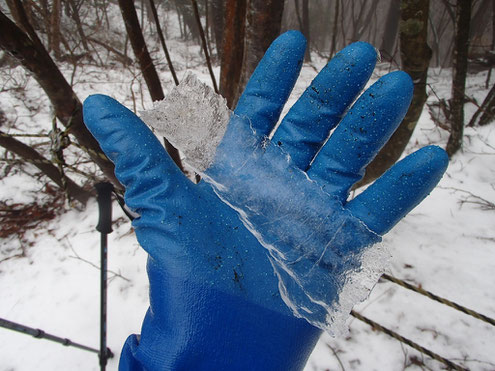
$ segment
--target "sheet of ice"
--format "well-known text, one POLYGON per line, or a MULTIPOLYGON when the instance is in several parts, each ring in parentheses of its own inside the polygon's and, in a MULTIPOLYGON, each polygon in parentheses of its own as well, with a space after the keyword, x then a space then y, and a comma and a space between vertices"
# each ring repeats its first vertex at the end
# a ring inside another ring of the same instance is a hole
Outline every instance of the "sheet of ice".
POLYGON ((382 273, 389 256, 385 248, 381 245, 370 247, 382 239, 347 211, 337 199, 323 191, 317 183, 307 177, 306 173, 294 166, 289 155, 266 138, 260 138, 252 128, 248 119, 229 112, 221 99, 216 98, 196 81, 189 76, 177 89, 151 112, 142 115, 143 120, 164 134, 182 132, 179 136, 169 139, 182 151, 189 154, 186 159, 214 189, 222 200, 237 211, 244 224, 267 250, 274 270, 279 280, 279 290, 285 303, 295 315, 336 336, 347 331, 346 321, 353 306, 367 298, 370 291, 382 273), (201 151, 200 143, 192 140, 198 127, 206 127, 210 138, 222 137, 219 146, 213 149, 211 142, 205 154, 198 160, 190 156, 201 151), (213 119, 217 121, 230 115, 227 130, 223 129, 227 124, 201 122, 213 119), (197 121, 190 134, 186 135, 188 122, 192 119, 197 121), (200 169, 197 164, 212 164, 206 170, 200 169), (179 142, 178 138, 185 138, 186 143, 179 142), (222 128, 216 135, 212 132, 222 128), (221 108, 223 112, 212 112, 221 108))
POLYGON ((187 163, 200 172, 208 168, 213 162, 215 151, 225 133, 230 114, 224 98, 214 92, 212 88, 201 82, 192 74, 188 73, 179 85, 168 94, 166 99, 154 103, 153 109, 140 112, 143 121, 155 129, 156 133, 164 137, 184 154, 187 163))

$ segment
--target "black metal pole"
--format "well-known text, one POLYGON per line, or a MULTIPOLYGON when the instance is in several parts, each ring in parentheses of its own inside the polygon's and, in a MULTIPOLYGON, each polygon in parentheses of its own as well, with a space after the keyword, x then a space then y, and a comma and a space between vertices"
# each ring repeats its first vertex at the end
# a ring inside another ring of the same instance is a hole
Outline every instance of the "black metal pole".
POLYGON ((74 342, 69 339, 56 336, 45 332, 45 331, 27 326, 0 318, 0 327, 33 336, 38 339, 44 339, 59 343, 65 346, 70 346, 74 347, 99 354, 100 352, 99 350, 74 342))
POLYGON ((103 182, 95 185, 97 192, 97 199, 99 207, 99 220, 96 228, 101 234, 101 251, 100 284, 100 350, 99 354, 100 364, 100 369, 103 371, 106 369, 107 359, 114 356, 106 344, 107 326, 107 235, 112 232, 112 215, 111 194, 113 190, 111 183, 103 182))

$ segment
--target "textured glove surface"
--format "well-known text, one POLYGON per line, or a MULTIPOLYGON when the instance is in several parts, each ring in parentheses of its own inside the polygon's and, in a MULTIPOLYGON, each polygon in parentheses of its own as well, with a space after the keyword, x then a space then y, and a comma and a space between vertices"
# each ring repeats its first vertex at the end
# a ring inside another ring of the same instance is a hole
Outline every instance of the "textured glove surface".
MULTIPOLYGON (((141 335, 128 338, 121 357, 120 370, 225 370, 229 369, 264 370, 297 370, 303 367, 321 331, 293 315, 280 296, 278 281, 266 250, 243 224, 234 210, 219 199, 210 186, 204 182, 195 185, 182 175, 151 131, 131 112, 107 96, 90 96, 83 105, 86 124, 116 167, 116 176, 126 188, 126 204, 140 215, 133 223, 139 243, 149 253, 150 307, 144 321, 141 335)), ((412 89, 410 78, 401 72, 388 75, 375 84, 378 90, 364 93, 347 114, 323 148, 322 144, 364 86, 373 69, 376 55, 372 47, 364 43, 356 43, 347 48, 328 64, 285 117, 273 138, 292 157, 292 163, 321 185, 325 191, 340 202, 348 213, 361 221, 376 235, 382 235, 429 193, 446 169, 446 156, 437 147, 427 147, 406 158, 351 202, 345 202, 352 183, 362 176, 364 168, 395 129, 407 109, 412 89)), ((296 80, 303 60, 305 40, 298 32, 287 32, 274 42, 254 73, 236 109, 236 114, 248 119, 260 140, 272 130, 296 80)), ((292 192, 288 183, 281 192, 292 192)), ((311 205, 312 194, 303 194, 308 200, 311 205)))

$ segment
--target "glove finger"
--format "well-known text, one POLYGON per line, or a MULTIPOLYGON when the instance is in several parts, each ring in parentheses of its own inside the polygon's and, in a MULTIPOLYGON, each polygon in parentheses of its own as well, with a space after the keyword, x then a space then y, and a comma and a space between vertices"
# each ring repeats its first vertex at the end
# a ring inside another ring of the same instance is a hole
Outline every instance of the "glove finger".
POLYGON ((363 42, 357 42, 350 45, 338 53, 323 69, 312 82, 303 94, 286 115, 273 137, 272 141, 282 146, 291 157, 296 166, 304 170, 308 168, 311 161, 318 151, 332 129, 337 125, 345 111, 351 104, 362 90, 370 77, 376 63, 376 51, 370 44, 363 42))
POLYGON ((427 196, 441 179, 448 165, 448 156, 444 150, 436 146, 429 146, 421 149, 408 156, 396 164, 377 180, 361 194, 347 203, 346 208, 356 217, 365 223, 371 230, 380 235, 386 233, 427 196))
POLYGON ((166 200, 171 197, 171 193, 183 188, 176 183, 183 183, 187 180, 166 152, 157 138, 136 115, 112 98, 102 95, 92 95, 85 100, 83 107, 83 115, 85 124, 101 146, 105 153, 115 165, 115 173, 117 178, 126 188, 125 198, 127 206, 141 215, 152 210, 161 213, 156 202, 160 199, 166 200))
POLYGON ((385 75, 363 93, 346 115, 317 155, 307 173, 311 178, 319 181, 328 193, 335 195, 343 202, 347 199, 351 186, 363 176, 365 168, 375 156, 382 146, 386 143, 398 126, 405 115, 411 100, 413 87, 411 79, 405 72, 398 71, 385 75))
POLYGON ((306 44, 304 36, 299 31, 288 31, 277 38, 271 45, 253 73, 243 93, 238 102, 235 113, 240 116, 248 117, 252 127, 256 131, 260 138, 269 134, 275 125, 296 81, 302 66, 306 44))

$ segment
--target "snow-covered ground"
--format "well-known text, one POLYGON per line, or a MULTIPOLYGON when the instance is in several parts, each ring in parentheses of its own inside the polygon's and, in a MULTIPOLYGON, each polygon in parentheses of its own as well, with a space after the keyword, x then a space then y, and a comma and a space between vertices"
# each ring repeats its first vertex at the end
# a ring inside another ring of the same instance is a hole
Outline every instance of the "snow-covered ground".
MULTIPOLYGON (((495 191, 495 123, 484 128, 466 128, 463 150, 452 159, 446 175, 427 199, 386 236, 386 242, 394 253, 389 273, 495 319, 495 191)), ((97 208, 96 202, 91 200, 84 211, 70 210, 26 233, 22 242, 15 237, 0 240, 0 317, 25 324, 97 348, 99 332, 99 234, 95 231, 97 208), (25 251, 25 257, 14 257, 21 252, 21 243, 25 251)), ((376 285, 369 299, 355 310, 448 359, 473 370, 495 370, 495 327, 384 280, 376 285)), ((118 206, 114 204, 114 231, 109 237, 109 254, 108 345, 117 356, 109 362, 109 370, 117 369, 119 353, 125 338, 131 333, 138 333, 148 304, 145 265, 146 255, 136 242, 131 226, 118 206)), ((323 334, 307 365, 306 370, 364 370, 443 369, 441 364, 355 319, 346 338, 335 339, 323 334)), ((0 370, 98 370, 98 360, 95 354, 0 329, 0 370)), ((74 73, 75 89, 81 100, 93 93, 106 93, 138 111, 151 105, 146 89, 133 68, 104 69, 81 65, 74 73)), ((27 85, 26 96, 4 91, 0 99, 0 107, 15 126, 11 131, 31 133, 50 129, 51 121, 47 100, 34 82, 19 66, 7 77, 2 75, 2 86, 27 85), (28 111, 39 106, 39 112, 33 120, 28 111)), ((20 171, 0 180, 1 200, 5 202, 27 202, 43 199, 42 184, 20 171)), ((188 70, 192 70, 207 84, 210 80, 197 46, 170 38, 169 48, 177 63, 180 78, 188 70)), ((427 144, 445 145, 449 134, 434 125, 425 108, 407 153, 427 144)), ((287 108, 294 102, 325 62, 314 55, 313 66, 305 65, 287 108)), ((431 70, 429 80, 439 97, 450 97, 450 70, 431 70)), ((484 87, 486 72, 468 77, 466 93, 481 102, 488 91, 484 87)), ((159 63, 159 71, 166 91, 174 85, 165 64, 159 63)), ((71 65, 63 65, 63 71, 69 80, 73 73, 71 65)), ((475 105, 466 104, 466 118, 472 117, 475 105)), ((374 78, 384 74, 388 66, 380 65, 374 78)), ((69 159, 76 158, 68 151, 69 159)), ((430 94, 430 102, 436 99, 430 94)))

